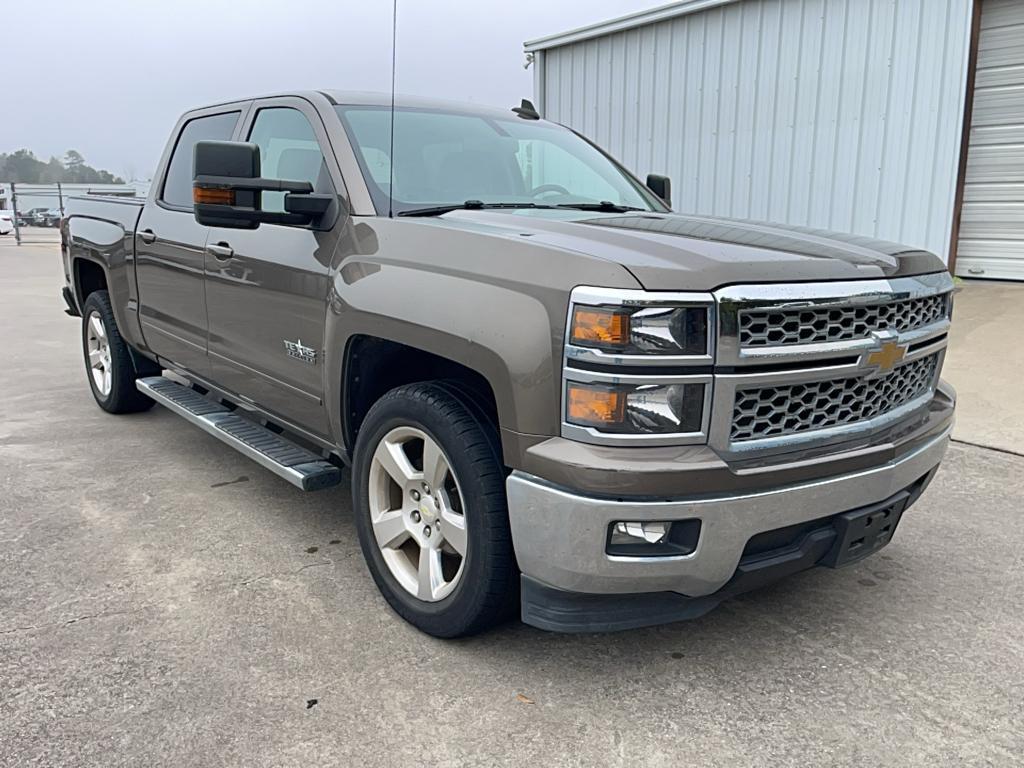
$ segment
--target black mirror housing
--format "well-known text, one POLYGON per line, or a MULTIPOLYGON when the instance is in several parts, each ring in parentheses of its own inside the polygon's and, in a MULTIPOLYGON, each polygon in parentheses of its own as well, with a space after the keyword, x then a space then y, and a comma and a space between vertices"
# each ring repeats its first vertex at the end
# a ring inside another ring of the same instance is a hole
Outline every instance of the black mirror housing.
POLYGON ((256 144, 230 141, 198 141, 194 148, 194 162, 193 166, 194 176, 222 176, 243 179, 256 179, 260 177, 261 165, 259 149, 256 144))
POLYGON ((194 147, 193 170, 193 189, 194 215, 197 222, 205 226, 247 229, 256 229, 259 225, 260 193, 253 190, 242 189, 233 183, 257 180, 260 176, 261 161, 258 146, 250 143, 223 141, 199 141, 194 147), (217 178, 218 183, 208 183, 217 178))
POLYGON ((306 225, 323 218, 335 200, 333 195, 314 194, 310 182, 267 179, 261 177, 260 153, 257 145, 243 142, 201 141, 196 143, 194 151, 193 180, 194 217, 201 225, 240 229, 256 229, 262 222, 291 225, 306 225), (261 195, 263 191, 285 192, 285 212, 269 212, 261 210, 261 195))
POLYGON ((671 183, 669 177, 652 173, 647 175, 646 184, 647 188, 660 198, 665 204, 671 208, 671 183))

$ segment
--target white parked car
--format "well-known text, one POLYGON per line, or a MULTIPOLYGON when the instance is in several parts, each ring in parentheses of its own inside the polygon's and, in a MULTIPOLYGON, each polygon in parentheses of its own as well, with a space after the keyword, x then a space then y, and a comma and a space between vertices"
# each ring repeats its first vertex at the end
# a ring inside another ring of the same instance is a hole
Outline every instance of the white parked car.
POLYGON ((5 235, 11 233, 14 229, 14 215, 12 211, 0 210, 0 235, 5 235))

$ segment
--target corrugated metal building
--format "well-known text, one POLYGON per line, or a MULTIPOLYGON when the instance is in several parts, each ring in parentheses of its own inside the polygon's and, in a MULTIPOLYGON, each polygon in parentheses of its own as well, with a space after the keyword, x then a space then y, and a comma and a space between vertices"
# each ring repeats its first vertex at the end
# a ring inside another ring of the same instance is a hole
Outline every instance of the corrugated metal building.
POLYGON ((604 23, 528 42, 525 48, 534 55, 535 103, 546 118, 569 125, 600 144, 638 174, 665 173, 673 180, 673 206, 677 211, 784 222, 855 233, 927 248, 954 262, 958 275, 1024 279, 1024 0, 686 0, 604 23))

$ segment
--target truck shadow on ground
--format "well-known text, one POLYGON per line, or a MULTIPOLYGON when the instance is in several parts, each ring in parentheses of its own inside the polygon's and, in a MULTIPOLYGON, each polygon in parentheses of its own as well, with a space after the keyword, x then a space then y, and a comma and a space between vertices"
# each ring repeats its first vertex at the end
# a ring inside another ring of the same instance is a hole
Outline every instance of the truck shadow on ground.
MULTIPOLYGON (((775 670, 788 675, 832 665, 852 667, 877 657, 879 645, 889 652, 913 652, 913 640, 899 629, 904 625, 935 620, 939 609, 919 593, 925 590, 898 557, 899 536, 888 551, 843 570, 813 569, 726 602, 701 618, 662 626, 605 634, 557 634, 538 630, 513 620, 479 636, 457 640, 440 640, 424 635, 394 614, 376 590, 361 556, 350 500, 350 472, 345 470, 340 486, 313 494, 298 493, 282 480, 234 461, 237 454, 228 447, 216 443, 201 452, 225 461, 224 479, 209 483, 213 509, 218 493, 248 496, 275 529, 287 531, 292 550, 288 560, 298 566, 327 558, 330 565, 307 572, 349 587, 343 590, 319 589, 314 595, 326 612, 380 612, 379 624, 404 642, 420 644, 453 663, 460 658, 507 680, 509 686, 516 686, 516 670, 530 669, 522 684, 544 680, 544 687, 584 685, 611 688, 669 684, 683 676, 743 679, 775 670)), ((183 424, 163 445, 168 460, 186 465, 197 460, 195 442, 183 436, 192 430, 183 424)), ((216 515, 210 515, 205 525, 218 526, 216 515)), ((531 698, 542 695, 531 689, 523 694, 531 698)), ((213 442, 197 432, 194 440, 213 442)))
MULTIPOLYGON (((553 681, 622 684, 622 674, 627 670, 636 682, 656 675, 691 674, 697 668, 713 674, 731 674, 737 664, 748 665, 749 669, 795 665, 831 646, 841 656, 851 649, 842 649, 844 635, 854 635, 853 645, 863 645, 862 638, 871 634, 882 605, 896 606, 908 585, 903 569, 892 556, 884 553, 838 572, 819 567, 725 602, 701 618, 666 625, 612 633, 556 634, 522 624, 517 618, 479 636, 456 640, 439 640, 423 635, 392 613, 382 597, 373 596, 397 631, 409 635, 409 640, 435 646, 442 654, 473 658, 479 665, 500 668, 542 667, 553 681)), ((335 490, 346 499, 344 511, 336 504, 327 515, 332 518, 332 540, 356 542, 355 526, 348 503, 348 472, 341 488, 335 490)), ((370 578, 359 556, 336 562, 334 567, 346 571, 344 578, 370 578)), ((892 610, 881 611, 891 617, 892 610)))

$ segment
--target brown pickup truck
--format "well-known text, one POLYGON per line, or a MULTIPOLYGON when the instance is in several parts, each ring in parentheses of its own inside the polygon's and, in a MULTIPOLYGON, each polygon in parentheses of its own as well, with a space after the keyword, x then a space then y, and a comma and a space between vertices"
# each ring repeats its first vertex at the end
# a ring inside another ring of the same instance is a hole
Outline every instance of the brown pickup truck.
POLYGON ((811 566, 843 566, 879 550, 932 479, 948 442, 956 396, 939 378, 950 325, 952 280, 939 258, 918 249, 802 228, 674 214, 668 178, 652 175, 643 183, 583 136, 541 119, 527 102, 512 111, 408 99, 326 91, 241 100, 189 111, 173 130, 148 199, 75 199, 61 227, 68 311, 82 318, 82 342, 89 384, 99 406, 114 414, 165 406, 305 491, 334 486, 349 465, 357 532, 372 576, 393 609, 422 630, 445 638, 481 631, 517 611, 531 625, 562 632, 622 629, 696 617, 730 596, 811 566))

